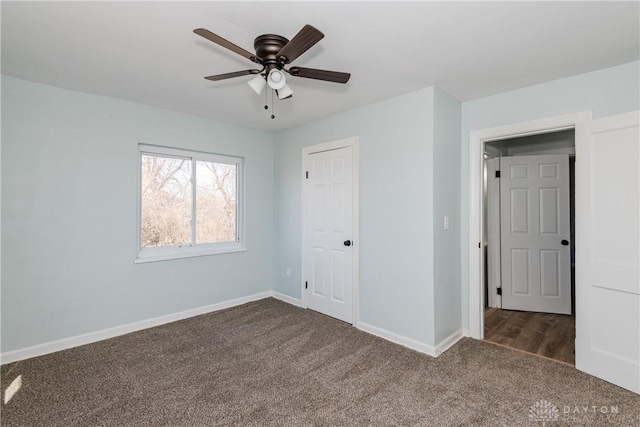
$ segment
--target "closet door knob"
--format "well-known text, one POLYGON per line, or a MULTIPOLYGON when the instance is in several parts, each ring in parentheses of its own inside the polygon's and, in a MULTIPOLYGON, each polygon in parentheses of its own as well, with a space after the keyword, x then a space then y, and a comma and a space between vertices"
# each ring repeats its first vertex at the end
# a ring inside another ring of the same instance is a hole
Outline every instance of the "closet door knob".
POLYGON ((345 242, 344 240, 344 245, 348 247, 349 246, 351 246, 352 242, 350 240, 346 240, 345 242))

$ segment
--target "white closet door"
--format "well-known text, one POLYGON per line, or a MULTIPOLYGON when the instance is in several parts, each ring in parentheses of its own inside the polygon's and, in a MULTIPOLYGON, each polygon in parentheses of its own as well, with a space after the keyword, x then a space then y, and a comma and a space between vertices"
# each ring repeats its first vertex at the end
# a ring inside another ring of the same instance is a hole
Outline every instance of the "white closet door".
POLYGON ((640 394, 640 150, 639 111, 590 121, 576 127, 576 368, 640 394))
POLYGON ((310 154, 306 160, 308 169, 307 188, 307 247, 303 248, 303 257, 308 275, 307 303, 309 308, 349 323, 353 323, 353 223, 353 147, 348 147, 310 154))

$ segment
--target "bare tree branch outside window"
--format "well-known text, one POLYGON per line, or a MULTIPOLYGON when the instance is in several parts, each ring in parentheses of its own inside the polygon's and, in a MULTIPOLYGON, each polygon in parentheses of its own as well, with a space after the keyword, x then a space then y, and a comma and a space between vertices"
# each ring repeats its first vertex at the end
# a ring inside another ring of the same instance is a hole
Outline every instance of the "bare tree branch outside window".
POLYGON ((196 161, 196 243, 206 243, 230 241, 236 241, 236 166, 225 164, 202 161, 196 161))
POLYGON ((141 247, 188 246, 193 242, 197 244, 236 241, 237 179, 237 165, 145 154, 141 154, 141 161, 141 209, 141 247), (195 185, 195 213, 192 213, 193 203, 193 185, 195 185), (195 236, 192 236, 192 222, 195 218, 195 236), (195 174, 191 171, 195 166, 195 174), (193 175, 196 183, 192 183, 193 175))

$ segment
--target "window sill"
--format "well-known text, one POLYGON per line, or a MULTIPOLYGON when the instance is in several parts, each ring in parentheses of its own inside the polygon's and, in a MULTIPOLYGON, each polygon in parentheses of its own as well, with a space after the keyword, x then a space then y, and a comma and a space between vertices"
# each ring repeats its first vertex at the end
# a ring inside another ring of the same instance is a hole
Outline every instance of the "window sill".
POLYGON ((200 248, 182 248, 171 251, 164 251, 160 253, 143 253, 139 252, 137 256, 134 260, 134 264, 180 259, 197 257, 233 253, 248 251, 245 246, 234 246, 232 247, 210 248, 206 249, 200 248))

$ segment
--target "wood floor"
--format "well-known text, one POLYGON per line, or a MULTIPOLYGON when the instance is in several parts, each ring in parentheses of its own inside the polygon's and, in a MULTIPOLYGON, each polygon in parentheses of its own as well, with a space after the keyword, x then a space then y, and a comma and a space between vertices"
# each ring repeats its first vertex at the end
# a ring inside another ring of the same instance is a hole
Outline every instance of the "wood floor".
POLYGON ((485 340, 527 352, 575 365, 575 316, 530 312, 512 311, 493 308, 485 311, 485 340))

